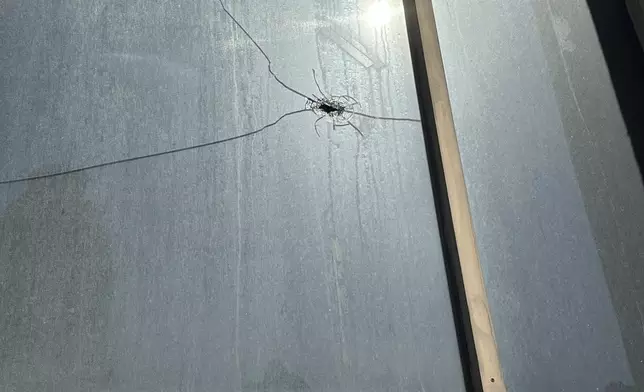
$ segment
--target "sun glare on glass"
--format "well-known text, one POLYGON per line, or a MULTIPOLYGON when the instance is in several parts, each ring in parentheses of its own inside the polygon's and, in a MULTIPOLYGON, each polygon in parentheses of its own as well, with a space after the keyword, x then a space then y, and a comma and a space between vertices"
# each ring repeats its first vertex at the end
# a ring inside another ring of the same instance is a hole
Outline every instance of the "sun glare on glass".
POLYGON ((377 0, 369 9, 367 14, 367 18, 370 24, 376 27, 380 27, 386 25, 389 21, 392 15, 391 10, 387 1, 377 0))

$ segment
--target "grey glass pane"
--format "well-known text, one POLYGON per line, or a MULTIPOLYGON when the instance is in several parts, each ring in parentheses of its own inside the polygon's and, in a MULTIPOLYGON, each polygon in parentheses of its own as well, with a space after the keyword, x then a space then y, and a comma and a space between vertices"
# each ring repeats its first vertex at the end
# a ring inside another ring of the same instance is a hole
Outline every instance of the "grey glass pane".
MULTIPOLYGON (((350 127, 333 128, 327 118, 319 122, 320 138, 313 129, 316 116, 308 112, 287 117, 274 127, 251 137, 209 147, 48 179, 0 186, 0 389, 22 391, 204 391, 263 390, 362 391, 462 391, 463 383, 420 123, 353 117, 364 138, 350 127)), ((266 61, 215 1, 48 1, 4 1, 0 7, 0 180, 43 174, 222 139, 257 129, 287 112, 304 108, 305 100, 281 87, 268 73, 266 61)), ((391 20, 375 28, 368 2, 269 1, 264 3, 228 0, 229 7, 272 59, 274 71, 298 91, 319 95, 310 69, 317 68, 322 88, 331 94, 355 96, 363 112, 381 116, 419 117, 401 1, 391 2, 391 20)))
POLYGON ((644 389, 644 248, 644 188, 586 2, 555 0, 522 2, 495 1, 434 2, 434 6, 474 222, 506 381, 510 391, 632 391, 644 389))

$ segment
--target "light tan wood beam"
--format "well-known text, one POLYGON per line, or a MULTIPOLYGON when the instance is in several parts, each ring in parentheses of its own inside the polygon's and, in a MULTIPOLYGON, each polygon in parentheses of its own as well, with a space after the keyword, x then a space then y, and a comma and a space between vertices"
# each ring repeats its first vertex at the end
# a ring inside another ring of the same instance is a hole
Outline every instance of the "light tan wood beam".
POLYGON ((434 14, 431 0, 415 0, 416 12, 420 30, 421 39, 436 125, 439 146, 452 218, 466 299, 472 330, 474 343, 482 385, 485 392, 505 392, 506 388, 501 371, 500 363, 481 266, 479 260, 463 171, 452 114, 434 14))

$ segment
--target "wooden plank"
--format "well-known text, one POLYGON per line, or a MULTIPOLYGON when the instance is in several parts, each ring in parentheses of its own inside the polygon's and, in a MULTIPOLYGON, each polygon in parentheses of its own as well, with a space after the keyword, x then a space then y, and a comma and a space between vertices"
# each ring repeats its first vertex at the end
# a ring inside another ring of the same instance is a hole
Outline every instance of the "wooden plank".
POLYGON ((627 7, 640 41, 640 43, 644 49, 644 0, 627 0, 626 3, 627 7))
POLYGON ((474 344, 483 390, 487 392, 505 392, 506 388, 501 372, 500 363, 481 267, 478 256, 474 230, 470 213, 467 192, 453 120, 433 9, 431 0, 416 0, 415 4, 429 85, 439 147, 446 185, 462 278, 472 331, 474 344))

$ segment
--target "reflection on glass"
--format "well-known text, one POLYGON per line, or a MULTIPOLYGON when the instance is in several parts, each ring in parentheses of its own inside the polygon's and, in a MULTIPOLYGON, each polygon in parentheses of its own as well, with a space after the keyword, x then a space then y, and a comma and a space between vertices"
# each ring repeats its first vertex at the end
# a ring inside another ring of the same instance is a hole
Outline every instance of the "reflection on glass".
POLYGON ((391 17, 391 10, 388 2, 384 1, 378 1, 372 4, 367 13, 367 19, 372 26, 379 27, 386 25, 390 21, 391 17))

